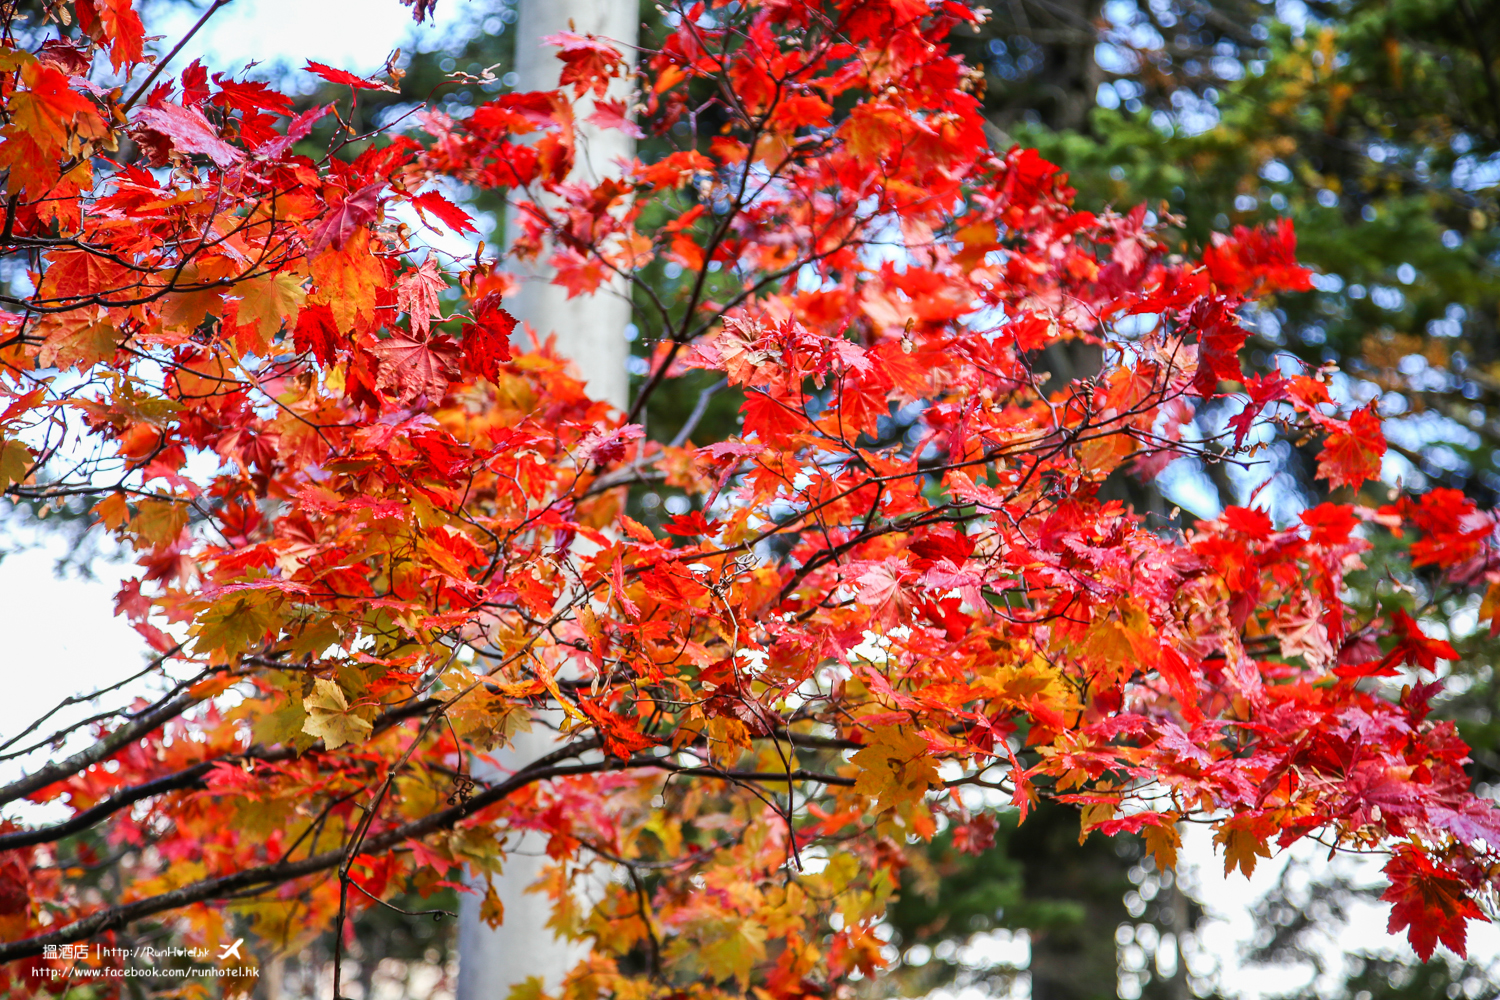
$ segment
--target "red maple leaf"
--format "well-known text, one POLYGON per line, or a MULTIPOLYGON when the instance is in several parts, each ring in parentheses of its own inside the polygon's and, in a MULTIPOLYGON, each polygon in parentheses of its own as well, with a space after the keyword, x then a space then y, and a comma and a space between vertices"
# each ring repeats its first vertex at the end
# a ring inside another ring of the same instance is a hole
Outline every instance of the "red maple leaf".
POLYGON ((287 153, 295 142, 307 136, 316 122, 329 113, 331 104, 311 109, 298 115, 290 122, 284 135, 276 136, 265 141, 255 148, 255 155, 272 160, 279 159, 287 153))
POLYGON ((586 120, 601 128, 621 131, 635 138, 644 138, 645 133, 630 117, 625 102, 618 100, 601 100, 596 103, 595 109, 586 120))
POLYGON ((755 433, 765 443, 779 446, 788 443, 794 435, 806 429, 806 421, 794 406, 765 392, 753 391, 747 393, 741 409, 744 419, 744 426, 746 434, 755 433))
POLYGON ((1243 410, 1228 419, 1228 425, 1235 431, 1235 446, 1241 448, 1255 421, 1268 404, 1287 398, 1287 382, 1279 372, 1273 372, 1267 376, 1250 376, 1242 379, 1249 399, 1243 410))
POLYGON ((243 151, 223 140, 209 121, 195 108, 185 108, 180 105, 163 103, 138 110, 133 127, 133 133, 144 149, 151 153, 154 165, 165 165, 165 154, 172 150, 184 153, 196 153, 208 156, 219 167, 230 167, 244 158, 243 151))
POLYGON ((183 88, 183 105, 188 106, 200 106, 207 100, 210 94, 207 69, 202 65, 201 60, 196 59, 181 73, 181 80, 183 88))
POLYGON ((1314 544, 1327 546, 1340 545, 1348 542, 1352 531, 1359 524, 1359 519, 1349 507, 1343 505, 1324 503, 1301 513, 1301 520, 1312 530, 1308 540, 1314 544))
POLYGON ((1495 521, 1493 514, 1479 512, 1473 501, 1458 490, 1450 488, 1436 488, 1415 499, 1404 497, 1396 504, 1383 508, 1381 512, 1395 514, 1415 527, 1420 537, 1411 546, 1412 565, 1416 566, 1433 565, 1449 569, 1478 555, 1484 540, 1494 531, 1495 521))
POLYGON ((1383 869, 1391 883, 1380 899, 1393 904, 1388 926, 1390 934, 1406 928, 1409 941, 1421 960, 1428 961, 1440 941, 1461 958, 1466 957, 1466 922, 1470 920, 1489 921, 1468 896, 1464 883, 1452 873, 1436 864, 1408 846, 1403 846, 1383 869))
POLYGON ((517 323, 517 319, 501 307, 501 296, 496 293, 490 293, 477 300, 472 309, 472 320, 464 326, 462 348, 465 365, 471 372, 492 381, 496 379, 501 364, 511 359, 510 341, 517 323))
POLYGON ((402 403, 423 395, 436 399, 445 393, 449 382, 458 375, 456 362, 460 352, 457 344, 447 337, 436 335, 418 340, 396 331, 392 336, 373 345, 368 351, 379 360, 379 387, 392 391, 402 403))
POLYGON ((312 232, 309 253, 314 256, 329 248, 340 251, 357 228, 372 221, 380 211, 379 194, 386 184, 382 180, 360 188, 333 207, 312 232))
POLYGON ((116 614, 126 616, 132 619, 143 619, 151 610, 151 599, 141 593, 141 578, 131 578, 122 584, 114 599, 116 614))
POLYGON ((1210 246, 1204 249, 1203 260, 1214 283, 1221 288, 1243 295, 1261 295, 1287 290, 1306 290, 1311 287, 1310 272, 1296 263, 1296 240, 1294 228, 1291 219, 1282 219, 1273 228, 1257 227, 1251 230, 1238 225, 1231 236, 1214 233, 1210 246))
POLYGON ((308 61, 305 69, 330 82, 341 85, 346 85, 359 89, 389 89, 386 85, 315 61, 308 61))
POLYGON ((294 345, 299 353, 311 352, 320 364, 328 364, 333 360, 344 341, 330 308, 324 304, 312 304, 302 307, 293 335, 294 345))
POLYGON ((1219 381, 1241 381, 1245 378, 1238 353, 1243 347, 1248 334, 1238 323, 1223 299, 1205 301, 1188 316, 1188 324, 1199 331, 1199 348, 1198 369, 1193 388, 1200 395, 1207 397, 1216 394, 1219 381))
POLYGON ((644 430, 639 424, 627 424, 610 431, 596 431, 587 436, 579 445, 579 451, 593 463, 602 466, 618 461, 624 457, 628 443, 644 437, 644 430))
POLYGON ((477 232, 471 217, 456 205, 436 191, 421 194, 412 199, 412 203, 425 223, 426 219, 425 213, 430 213, 455 233, 477 232))
POLYGON ((595 293, 606 278, 608 273, 603 262, 592 256, 585 256, 570 248, 561 248, 548 260, 555 272, 553 283, 568 289, 568 298, 595 293))
POLYGON ((639 752, 655 746, 658 741, 640 732, 630 720, 588 699, 579 699, 579 706, 597 727, 607 752, 621 759, 627 759, 639 752))
POLYGON ((76 0, 75 7, 80 29, 87 35, 107 41, 110 49, 112 67, 117 73, 124 64, 142 62, 145 37, 144 26, 139 16, 132 8, 131 0, 76 0))
POLYGON ((433 319, 441 319, 439 296, 448 286, 433 257, 429 255, 419 268, 407 271, 398 278, 396 287, 398 308, 407 313, 411 332, 419 337, 425 337, 433 319))
POLYGON ((565 63, 559 78, 560 87, 573 86, 575 96, 581 96, 592 88, 596 97, 603 97, 607 89, 609 80, 623 73, 623 56, 618 48, 592 35, 582 35, 569 31, 542 38, 542 43, 559 47, 558 58, 565 63))
POLYGON ((1264 511, 1257 509, 1232 506, 1226 508, 1221 518, 1226 526, 1232 530, 1257 541, 1265 541, 1270 535, 1274 526, 1270 516, 1264 511))
POLYGON ((1379 416, 1375 413, 1375 403, 1352 413, 1347 422, 1330 419, 1324 421, 1331 430, 1318 457, 1318 477, 1327 479, 1333 487, 1348 486, 1358 489, 1366 481, 1378 478, 1386 445, 1379 416))
POLYGON ((1458 660, 1459 656, 1453 646, 1445 640, 1428 637, 1416 620, 1399 607, 1394 612, 1393 617, 1398 643, 1387 655, 1385 659, 1392 662, 1403 661, 1429 672, 1434 672, 1437 659, 1458 660))

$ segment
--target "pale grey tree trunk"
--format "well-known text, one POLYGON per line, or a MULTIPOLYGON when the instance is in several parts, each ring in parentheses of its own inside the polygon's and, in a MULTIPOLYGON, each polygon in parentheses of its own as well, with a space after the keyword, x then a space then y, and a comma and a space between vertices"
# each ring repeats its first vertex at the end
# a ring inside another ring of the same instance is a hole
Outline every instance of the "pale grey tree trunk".
MULTIPOLYGON (((539 877, 545 862, 545 838, 529 833, 519 839, 512 837, 502 874, 493 881, 505 909, 504 922, 494 929, 480 919, 480 907, 486 885, 482 879, 470 882, 478 891, 460 899, 458 1000, 505 1000, 513 986, 535 975, 554 988, 585 951, 572 942, 558 939, 546 925, 551 902, 544 896, 525 892, 539 877)), ((519 734, 511 745, 493 755, 507 774, 556 748, 558 742, 553 731, 538 723, 531 733, 519 734)), ((487 768, 476 766, 475 771, 482 774, 487 768)))
MULTIPOLYGON (((505 908, 504 924, 492 930, 479 917, 481 896, 466 893, 460 904, 458 1000, 505 1000, 513 986, 534 975, 553 988, 584 953, 581 946, 558 940, 546 925, 549 908, 547 898, 524 892, 535 882, 545 863, 543 839, 529 836, 516 844, 495 884, 505 908)), ((605 286, 596 294, 568 299, 566 289, 550 284, 551 271, 544 264, 524 269, 510 265, 520 273, 522 290, 505 304, 517 318, 533 327, 542 338, 555 333, 560 353, 572 359, 593 396, 623 409, 628 405, 628 343, 624 334, 631 317, 627 288, 619 281, 605 286)), ((639 20, 637 0, 519 0, 516 30, 517 91, 555 89, 561 66, 554 47, 543 45, 541 39, 567 30, 596 35, 617 42, 633 63, 639 20)), ((634 156, 634 141, 618 130, 602 131, 582 121, 589 112, 587 100, 579 115, 578 155, 572 179, 594 182, 618 173, 617 160, 634 156)), ((539 718, 534 729, 494 755, 504 772, 512 772, 556 748, 555 718, 539 718)), ((628 99, 625 85, 620 85, 607 96, 628 99)))
MULTIPOLYGON (((573 359, 594 398, 604 399, 623 409, 628 403, 628 342, 623 335, 631 316, 628 289, 619 280, 605 285, 597 294, 568 298, 565 288, 550 283, 551 269, 544 264, 520 271, 521 289, 507 307, 520 319, 530 323, 542 337, 555 332, 560 353, 573 359)), ((556 57, 557 48, 541 44, 541 39, 566 31, 595 35, 616 42, 633 64, 640 17, 637 0, 519 0, 515 63, 519 91, 555 89, 562 64, 556 57)), ((595 183, 608 176, 619 176, 617 161, 634 156, 634 140, 620 130, 601 130, 583 121, 592 110, 592 100, 586 97, 579 107, 577 160, 571 179, 595 183)), ((617 79, 606 98, 629 100, 628 87, 617 79)))

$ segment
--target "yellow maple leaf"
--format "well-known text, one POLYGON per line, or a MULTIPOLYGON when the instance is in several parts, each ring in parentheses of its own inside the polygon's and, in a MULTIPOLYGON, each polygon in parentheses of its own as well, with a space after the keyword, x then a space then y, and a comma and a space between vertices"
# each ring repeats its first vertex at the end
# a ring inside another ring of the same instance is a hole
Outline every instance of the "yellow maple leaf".
POLYGON ((27 447, 14 440, 0 440, 0 490, 14 483, 18 483, 25 479, 29 470, 34 462, 34 457, 27 447))
POLYGON ((1178 831, 1174 825, 1147 825, 1142 831, 1146 849, 1154 857, 1158 870, 1175 870, 1181 839, 1178 831))
POLYGON ((1089 627, 1082 651, 1096 672, 1097 681, 1101 686, 1109 687, 1128 677, 1135 671, 1152 669, 1160 658, 1155 629, 1143 606, 1133 598, 1123 598, 1115 605, 1117 614, 1099 619, 1089 627))
POLYGON ((1215 842, 1225 847, 1225 874, 1227 875, 1237 866, 1248 879, 1252 874, 1259 858, 1270 858, 1271 854, 1268 846, 1264 840, 1243 827, 1226 825, 1215 835, 1215 842))
POLYGON ((545 992, 543 980, 537 976, 530 976, 512 986, 506 1000, 549 1000, 550 995, 545 992))
POLYGON ((1136 447, 1134 439, 1124 434, 1108 434, 1093 438, 1080 444, 1077 449, 1079 461, 1085 475, 1094 480, 1103 480, 1132 454, 1136 447))
POLYGON ((199 613, 191 629, 195 652, 207 654, 216 662, 227 662, 239 655, 259 646, 267 634, 280 627, 282 598, 280 594, 267 590, 248 590, 223 596, 199 613))
POLYGON ((1080 824, 1079 845, 1085 843, 1089 832, 1092 828, 1114 818, 1118 808, 1118 802, 1096 802, 1084 805, 1081 810, 1080 817, 1080 824))
POLYGON ((927 754, 928 742, 916 731, 904 731, 900 726, 876 726, 871 734, 872 742, 853 756, 850 761, 859 769, 854 787, 857 792, 877 799, 877 810, 882 811, 903 802, 917 802, 929 789, 941 787, 936 762, 927 754))
POLYGON ((1491 635, 1500 634, 1500 619, 1496 619, 1500 612, 1500 580, 1490 584, 1482 601, 1479 616, 1480 622, 1490 622, 1491 635))
POLYGON ((166 500, 147 499, 139 502, 137 515, 130 524, 131 531, 138 539, 148 543, 150 547, 162 547, 176 541, 189 520, 190 510, 187 504, 166 500))
POLYGON ((312 736, 323 738, 326 748, 332 750, 347 743, 362 742, 371 732, 372 724, 351 712, 346 698, 341 688, 332 680, 320 678, 315 680, 315 691, 302 700, 308 716, 302 730, 312 736))
POLYGON ((747 985, 754 965, 766 958, 766 930, 761 924, 746 920, 730 920, 709 929, 698 949, 697 961, 709 976, 716 979, 733 977, 743 990, 747 985))
POLYGON ((492 929, 500 927, 504 921, 505 908, 503 902, 491 883, 488 887, 481 905, 480 918, 492 929))
POLYGON ((306 710, 301 703, 292 700, 273 710, 264 712, 255 717, 252 727, 252 732, 256 741, 267 746, 294 745, 303 731, 303 727, 308 717, 306 710))
POLYGON ((235 285, 235 293, 240 296, 236 317, 240 326, 256 328, 262 352, 282 328, 294 322, 306 297, 302 276, 292 273, 283 272, 257 277, 235 285))
POLYGON ((218 283, 237 277, 238 268, 235 262, 223 257, 205 256, 185 264, 179 273, 174 269, 162 273, 162 277, 181 290, 168 292, 161 300, 159 318, 165 328, 190 331, 197 328, 208 315, 223 316, 224 292, 218 283))
POLYGON ((715 716, 707 721, 707 738, 711 760, 717 767, 730 768, 738 761, 742 753, 751 747, 750 733, 746 725, 738 720, 715 716))
POLYGON ((102 524, 112 530, 116 530, 128 521, 131 515, 125 496, 122 492, 115 492, 94 505, 93 512, 102 524))
POLYGON ((122 336, 118 329, 104 317, 92 317, 87 310, 74 315, 65 314, 49 318, 49 322, 45 323, 45 332, 39 331, 46 338, 37 353, 38 364, 47 367, 87 369, 112 357, 121 343, 122 336))

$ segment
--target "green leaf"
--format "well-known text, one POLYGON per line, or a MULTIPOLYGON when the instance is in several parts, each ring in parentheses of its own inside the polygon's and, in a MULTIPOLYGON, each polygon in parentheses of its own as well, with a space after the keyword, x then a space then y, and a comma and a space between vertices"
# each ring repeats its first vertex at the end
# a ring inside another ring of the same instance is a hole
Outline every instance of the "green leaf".
POLYGON ((217 662, 227 662, 260 646, 267 633, 279 628, 281 618, 280 607, 283 599, 281 593, 265 590, 251 590, 228 595, 214 602, 200 614, 192 629, 195 652, 207 654, 217 662))

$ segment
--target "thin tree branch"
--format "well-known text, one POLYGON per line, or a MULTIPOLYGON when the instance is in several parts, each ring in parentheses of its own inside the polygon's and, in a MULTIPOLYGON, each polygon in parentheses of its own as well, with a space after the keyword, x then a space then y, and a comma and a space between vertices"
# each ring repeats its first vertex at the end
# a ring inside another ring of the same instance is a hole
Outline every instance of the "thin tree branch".
MULTIPOLYGON (((36 730, 48 719, 66 707, 76 704, 88 703, 120 688, 160 667, 165 660, 180 650, 183 644, 179 643, 171 649, 154 658, 139 672, 113 684, 96 690, 89 694, 71 696, 64 699, 52 709, 31 723, 26 729, 0 744, 0 751, 7 750, 23 738, 36 730)), ((70 727, 39 743, 37 747, 46 745, 75 727, 70 727)))
MULTIPOLYGON (((856 779, 802 770, 788 772, 741 771, 683 765, 665 758, 606 759, 598 762, 544 766, 542 762, 574 756, 597 747, 598 739, 589 739, 559 749, 466 801, 368 838, 360 850, 373 855, 447 827, 507 798, 511 793, 536 782, 566 776, 648 768, 733 781, 814 781, 827 785, 852 786, 856 779)), ((260 886, 279 884, 343 865, 348 851, 342 844, 339 848, 298 861, 261 866, 202 881, 134 902, 105 908, 48 933, 16 941, 0 943, 0 963, 40 955, 46 946, 83 940, 157 914, 260 886)))
POLYGON ((228 4, 232 0, 215 0, 209 8, 168 53, 165 57, 158 61, 152 71, 120 108, 121 113, 128 112, 181 50, 220 8, 228 4))
POLYGON ((701 392, 693 410, 681 428, 671 441, 669 447, 681 447, 689 438, 691 434, 703 417, 713 396, 728 386, 728 377, 721 379, 701 392))
POLYGON ((202 777, 217 764, 225 762, 227 758, 216 758, 176 773, 123 790, 65 821, 50 826, 0 835, 0 851, 13 850, 54 841, 89 828, 112 814, 141 800, 175 790, 207 787, 202 777))
POLYGON ((118 750, 176 717, 202 699, 189 692, 184 692, 110 734, 90 747, 62 761, 45 766, 34 773, 0 788, 0 806, 14 801, 79 772, 105 759, 118 750))

